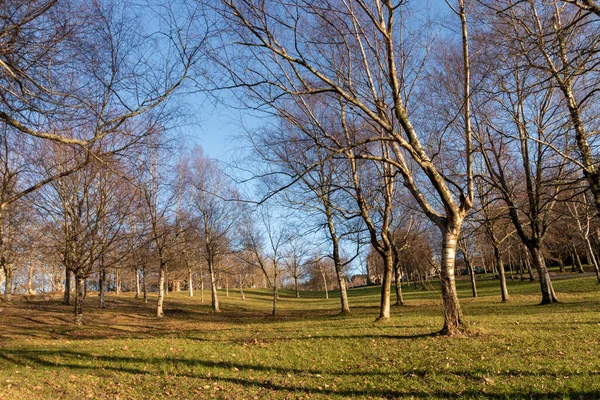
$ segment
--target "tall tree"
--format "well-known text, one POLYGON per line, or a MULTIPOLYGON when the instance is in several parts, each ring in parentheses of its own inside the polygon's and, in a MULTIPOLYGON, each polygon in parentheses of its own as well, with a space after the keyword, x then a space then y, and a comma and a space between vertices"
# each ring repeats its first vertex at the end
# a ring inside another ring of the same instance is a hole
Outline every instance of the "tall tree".
MULTIPOLYGON (((250 94, 247 98, 278 116, 299 125, 312 125, 323 129, 314 130, 319 134, 307 139, 346 158, 356 160, 355 154, 387 164, 403 178, 404 185, 414 197, 423 211, 439 228, 443 238, 441 281, 444 310, 444 333, 452 334, 462 332, 465 327, 456 291, 454 265, 457 239, 463 219, 473 202, 471 147, 471 133, 466 122, 458 131, 464 146, 459 153, 465 169, 460 173, 461 184, 445 174, 441 159, 435 156, 448 150, 428 147, 408 108, 408 97, 414 87, 415 76, 422 68, 408 69, 421 63, 415 43, 420 43, 417 35, 411 36, 408 32, 411 3, 386 1, 365 2, 361 0, 289 4, 281 1, 223 0, 223 16, 230 25, 231 42, 239 43, 236 53, 227 53, 227 61, 220 62, 230 70, 231 84, 246 88, 250 94), (370 135, 354 135, 349 142, 332 134, 332 127, 314 111, 315 99, 321 98, 320 104, 330 104, 342 121, 355 124, 359 119, 372 127, 370 135), (354 150, 374 141, 389 143, 389 157, 358 152, 354 150), (253 69, 242 67, 247 65, 261 66, 253 69), (298 110, 302 111, 302 119, 298 119, 298 110)), ((465 3, 459 0, 457 10, 462 26, 464 49, 468 49, 465 3)), ((462 99, 456 106, 468 120, 469 91, 464 89, 462 99)), ((463 89, 470 87, 468 54, 465 50, 463 74, 463 89)))
POLYGON ((564 133, 566 145, 562 146, 551 143, 547 143, 558 154, 580 168, 594 197, 596 208, 600 209, 600 170, 596 161, 598 156, 594 138, 594 134, 598 121, 597 103, 598 95, 596 88, 600 82, 600 75, 596 67, 600 59, 600 15, 597 3, 592 0, 576 0, 568 1, 554 0, 546 2, 505 0, 487 4, 482 8, 487 30, 495 33, 494 38, 488 42, 514 57, 515 67, 523 73, 527 70, 535 70, 538 75, 536 86, 541 90, 555 87, 567 115, 568 124, 564 133))
POLYGON ((192 203, 194 211, 198 217, 197 227, 203 242, 203 250, 202 254, 207 265, 211 283, 212 308, 215 313, 220 311, 217 294, 216 273, 219 264, 227 254, 231 253, 231 240, 241 214, 241 210, 239 206, 237 192, 229 182, 227 177, 215 162, 204 156, 200 148, 195 148, 193 157, 190 161, 190 173, 188 178, 192 189, 192 203))

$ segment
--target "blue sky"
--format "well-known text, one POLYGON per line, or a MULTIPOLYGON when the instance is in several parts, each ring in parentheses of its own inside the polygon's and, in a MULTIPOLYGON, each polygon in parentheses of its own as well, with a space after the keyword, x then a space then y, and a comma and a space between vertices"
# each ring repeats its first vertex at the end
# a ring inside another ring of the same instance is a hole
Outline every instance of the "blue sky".
MULTIPOLYGON (((256 115, 249 111, 243 112, 237 109, 221 105, 215 106, 209 101, 202 101, 202 97, 193 96, 191 100, 195 102, 199 112, 198 123, 189 127, 188 131, 193 141, 202 146, 205 152, 209 157, 222 160, 234 160, 236 156, 236 151, 241 145, 239 137, 243 132, 243 126, 250 128, 257 128, 264 122, 256 115)), ((444 0, 409 0, 429 9, 435 13, 445 13, 449 10, 444 0)), ((456 4, 456 0, 451 1, 456 4)))

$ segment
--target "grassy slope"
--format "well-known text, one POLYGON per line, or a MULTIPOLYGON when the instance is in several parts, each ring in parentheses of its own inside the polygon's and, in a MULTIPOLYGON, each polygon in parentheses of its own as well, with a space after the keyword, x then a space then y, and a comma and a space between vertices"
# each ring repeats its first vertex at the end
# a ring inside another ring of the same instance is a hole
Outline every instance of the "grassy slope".
POLYGON ((349 397, 396 398, 600 398, 600 293, 594 277, 555 281, 555 288, 563 303, 550 306, 539 306, 538 283, 510 282, 511 303, 500 304, 496 281, 479 281, 480 298, 471 300, 468 281, 458 282, 463 308, 472 329, 467 337, 446 338, 431 335, 442 327, 441 305, 437 291, 405 290, 406 307, 393 307, 391 322, 377 323, 378 288, 363 288, 350 290, 351 316, 337 316, 338 300, 334 291, 329 300, 322 299, 322 293, 303 293, 303 298, 295 299, 292 292, 283 291, 279 304, 280 316, 271 318, 269 292, 261 290, 247 290, 248 301, 242 301, 234 290, 227 299, 221 292, 222 314, 209 313, 209 302, 201 303, 199 297, 189 298, 185 292, 170 294, 166 301, 166 317, 160 321, 153 316, 153 302, 145 305, 125 294, 118 298, 109 295, 107 310, 96 309, 97 297, 92 295, 86 301, 85 314, 87 325, 81 328, 71 326, 71 309, 53 301, 0 305, 0 399, 77 398, 135 399, 140 398, 345 398, 349 397))

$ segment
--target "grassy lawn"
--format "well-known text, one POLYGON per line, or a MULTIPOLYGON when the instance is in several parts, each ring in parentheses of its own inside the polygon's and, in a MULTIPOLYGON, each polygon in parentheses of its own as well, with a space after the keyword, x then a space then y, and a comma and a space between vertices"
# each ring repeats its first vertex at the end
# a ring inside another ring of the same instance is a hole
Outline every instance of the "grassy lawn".
POLYGON ((434 334, 442 327, 441 302, 437 291, 405 289, 406 306, 393 308, 391 321, 377 324, 379 288, 362 288, 349 290, 352 315, 339 317, 337 292, 331 292, 329 301, 319 292, 302 293, 303 298, 295 299, 292 291, 283 291, 279 303, 280 316, 270 317, 270 292, 262 290, 247 290, 247 301, 240 300, 237 290, 219 294, 223 312, 211 314, 208 292, 202 304, 199 295, 191 299, 185 292, 168 294, 164 320, 153 317, 154 298, 146 305, 126 293, 118 297, 108 295, 106 310, 98 309, 95 293, 88 296, 84 313, 86 325, 77 329, 71 325, 72 309, 54 301, 25 302, 19 299, 11 305, 0 304, 0 399, 91 398, 95 399, 184 398, 260 399, 313 398, 559 398, 600 399, 600 287, 594 277, 555 280, 555 288, 562 304, 547 306, 536 306, 540 299, 538 282, 509 281, 510 303, 500 304, 498 282, 485 279, 479 282, 479 298, 471 299, 468 281, 460 280, 459 287, 463 308, 470 325, 470 333, 463 337, 439 337, 434 334))

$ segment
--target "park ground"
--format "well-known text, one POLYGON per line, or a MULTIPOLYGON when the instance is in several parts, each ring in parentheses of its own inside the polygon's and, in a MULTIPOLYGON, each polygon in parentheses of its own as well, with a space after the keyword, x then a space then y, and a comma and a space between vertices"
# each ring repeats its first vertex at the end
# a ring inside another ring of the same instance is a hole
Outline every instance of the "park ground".
POLYGON ((600 399, 600 286, 593 275, 554 281, 560 304, 541 307, 538 282, 509 281, 510 302, 501 304, 497 280, 480 280, 478 298, 472 299, 469 283, 461 278, 458 285, 462 306, 470 326, 467 336, 442 337, 435 334, 442 328, 441 300, 435 284, 427 290, 404 287, 406 305, 393 308, 390 322, 376 322, 380 290, 376 287, 350 289, 351 315, 338 315, 337 291, 326 300, 323 292, 303 292, 298 300, 292 291, 282 291, 278 305, 279 315, 272 318, 269 290, 246 290, 247 301, 242 301, 237 290, 219 291, 222 313, 211 313, 208 292, 202 304, 198 291, 192 299, 184 292, 172 293, 166 298, 164 319, 154 317, 154 296, 147 305, 127 293, 107 298, 107 309, 98 309, 96 293, 87 294, 84 314, 86 326, 72 326, 72 308, 61 304, 59 298, 17 299, 11 304, 0 304, 0 399, 188 399, 415 398, 440 399, 455 398, 529 399, 533 398, 600 399))

